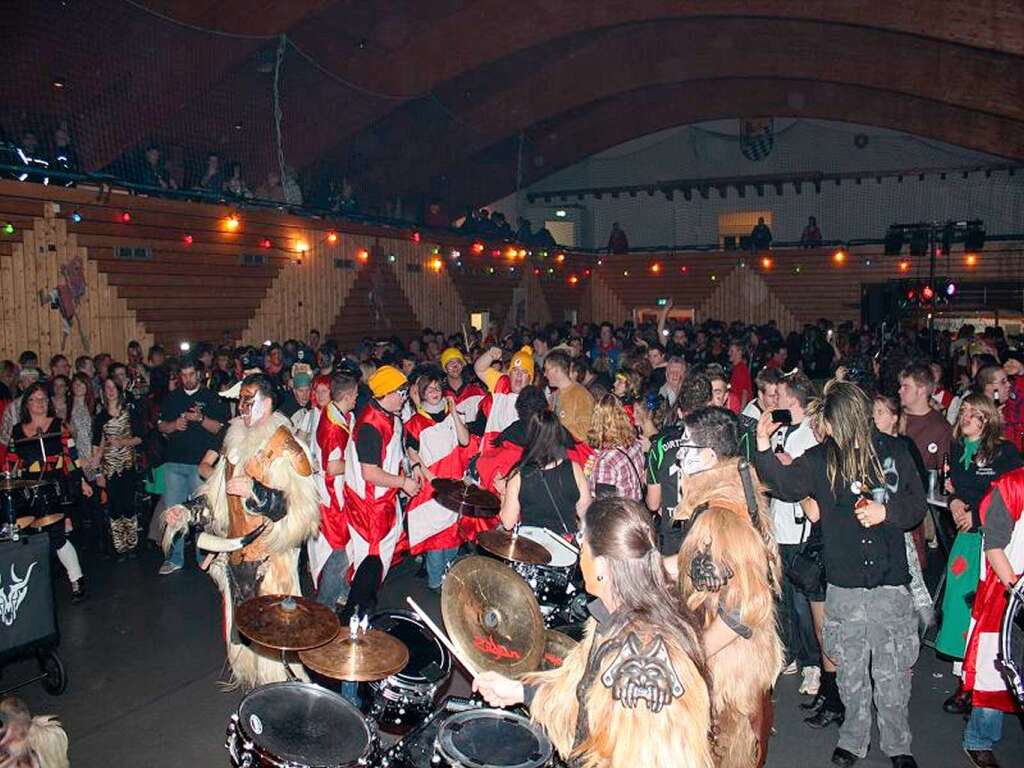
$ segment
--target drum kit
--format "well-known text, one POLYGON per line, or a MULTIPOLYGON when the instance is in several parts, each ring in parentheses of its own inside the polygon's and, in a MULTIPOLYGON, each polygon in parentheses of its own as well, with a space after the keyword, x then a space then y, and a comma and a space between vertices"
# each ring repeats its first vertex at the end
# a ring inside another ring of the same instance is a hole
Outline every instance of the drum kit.
POLYGON ((331 610, 298 596, 270 595, 252 598, 235 609, 235 625, 241 634, 261 645, 280 651, 288 670, 286 654, 297 651, 299 660, 318 679, 366 683, 370 701, 361 709, 327 687, 294 679, 256 688, 243 698, 228 725, 226 747, 235 768, 350 768, 373 765, 407 768, 516 766, 520 768, 545 768, 556 764, 551 743, 524 711, 488 709, 479 702, 450 696, 438 705, 439 695, 450 679, 454 658, 473 675, 488 669, 513 676, 558 667, 577 642, 564 633, 545 629, 538 603, 523 579, 491 557, 469 556, 456 562, 443 585, 441 607, 450 640, 410 598, 413 611, 384 611, 351 623, 345 632, 331 610), (380 730, 402 736, 388 748, 381 747, 380 730))
POLYGON ((65 514, 52 511, 60 505, 63 496, 61 484, 52 479, 22 477, 19 471, 0 472, 0 540, 18 540, 23 534, 41 532, 63 521, 65 514))
MULTIPOLYGON (((557 668, 581 637, 581 625, 548 630, 544 624, 555 612, 553 603, 572 586, 572 572, 577 570, 578 551, 548 530, 524 527, 514 531, 485 531, 478 535, 478 554, 461 557, 450 566, 441 590, 441 610, 447 635, 410 597, 410 611, 390 610, 351 620, 346 632, 332 611, 303 597, 270 594, 249 599, 236 608, 233 621, 239 632, 253 642, 279 652, 290 680, 258 687, 244 697, 228 725, 226 747, 235 768, 347 768, 370 765, 409 768, 514 766, 518 768, 546 768, 557 764, 552 744, 524 711, 488 709, 479 701, 450 696, 439 702, 457 660, 471 677, 490 669, 514 678, 533 671, 557 668), (340 682, 364 684, 363 706, 358 707, 329 688, 340 682), (287 660, 294 652, 315 682, 296 680, 287 660), (398 738, 389 748, 380 745, 381 730, 398 738)), ((438 500, 461 516, 483 518, 497 516, 498 497, 459 481, 437 480, 433 483, 438 500)))
MULTIPOLYGON (((494 529, 480 532, 476 537, 475 544, 478 553, 496 558, 521 576, 533 592, 540 606, 544 622, 548 626, 581 622, 587 617, 586 599, 578 566, 579 550, 575 545, 550 529, 520 524, 512 531, 494 529)), ((501 505, 498 497, 481 488, 461 481, 442 479, 435 479, 433 483, 436 499, 444 506, 462 516, 478 518, 495 518, 498 514, 501 505)))

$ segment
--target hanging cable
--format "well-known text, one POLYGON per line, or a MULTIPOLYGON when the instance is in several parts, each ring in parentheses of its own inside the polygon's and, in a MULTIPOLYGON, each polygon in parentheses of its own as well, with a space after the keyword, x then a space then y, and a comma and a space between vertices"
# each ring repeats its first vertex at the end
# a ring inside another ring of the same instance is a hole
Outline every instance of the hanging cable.
POLYGON ((278 43, 275 62, 273 85, 274 118, 277 154, 279 166, 281 187, 284 191, 287 178, 286 173, 282 134, 282 124, 283 112, 280 94, 280 75, 288 42, 286 35, 282 34, 278 43))

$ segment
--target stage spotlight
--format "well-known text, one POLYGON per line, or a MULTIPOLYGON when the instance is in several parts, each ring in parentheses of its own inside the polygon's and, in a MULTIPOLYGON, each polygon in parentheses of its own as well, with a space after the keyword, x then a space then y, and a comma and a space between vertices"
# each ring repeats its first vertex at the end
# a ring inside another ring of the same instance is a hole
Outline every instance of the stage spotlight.
POLYGON ((951 298, 956 294, 957 287, 954 281, 950 280, 947 284, 945 288, 945 292, 947 297, 951 298))
POLYGON ((921 291, 921 296, 923 301, 928 302, 933 301, 935 294, 933 288, 929 285, 925 285, 921 291))
POLYGON ((965 262, 966 266, 971 267, 976 266, 978 258, 975 253, 967 253, 965 256, 965 262))
POLYGON ((986 233, 983 227, 979 223, 969 225, 964 236, 964 242, 965 250, 972 251, 979 251, 983 249, 986 237, 986 233))
POLYGON ((842 264, 845 262, 847 255, 845 250, 841 246, 834 251, 832 258, 836 264, 842 264))

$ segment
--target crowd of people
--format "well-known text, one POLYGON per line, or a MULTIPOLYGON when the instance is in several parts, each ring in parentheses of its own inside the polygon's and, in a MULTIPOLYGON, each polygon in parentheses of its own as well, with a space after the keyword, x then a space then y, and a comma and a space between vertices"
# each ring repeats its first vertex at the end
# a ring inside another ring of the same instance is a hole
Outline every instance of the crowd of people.
MULTIPOLYGON (((992 768, 1003 715, 1014 707, 992 666, 992 620, 1021 571, 1019 494, 1024 494, 1024 358, 997 327, 934 333, 909 328, 884 338, 873 329, 821 321, 785 335, 775 325, 669 322, 667 306, 655 324, 559 324, 446 334, 427 329, 415 339, 368 339, 344 351, 318 333, 256 348, 199 343, 181 356, 131 343, 121 363, 109 355, 51 358, 44 369, 34 351, 0 364, 1 436, 6 466, 63 475, 68 522, 48 534, 78 600, 86 596, 74 541, 118 560, 132 557, 146 537, 157 542, 168 509, 179 534, 205 514, 190 501, 231 458, 224 442, 234 423, 285 425, 307 459, 316 489, 315 533, 304 543, 305 591, 346 618, 355 610, 371 613, 389 569, 402 557, 421 558, 429 589, 439 590, 448 566, 486 525, 537 525, 584 542, 586 587, 611 609, 607 626, 629 626, 652 643, 649 624, 665 611, 639 599, 614 558, 660 557, 642 577, 655 593, 668 589, 679 603, 678 626, 663 630, 675 673, 703 691, 677 712, 691 719, 705 697, 717 735, 715 764, 749 766, 764 760, 770 728, 770 692, 778 674, 800 674, 808 727, 840 727, 832 762, 847 767, 868 754, 874 704, 882 748, 897 768, 913 767, 908 705, 921 634, 936 616, 924 576, 944 566, 942 541, 952 540, 937 646, 963 681, 944 709, 969 716, 962 743, 973 765, 992 768), (469 479, 502 498, 499 519, 466 525, 434 498, 433 479, 469 479), (618 544, 608 523, 651 532, 618 544)), ((532 701, 549 720, 568 694, 546 677, 522 684, 488 674, 476 686, 493 702, 532 701)), ((221 481, 226 493, 268 511, 277 503, 256 480, 226 474, 221 481)), ((167 536, 163 576, 187 567, 185 535, 167 536)), ((594 734, 585 743, 610 759, 615 746, 594 734)), ((574 744, 564 725, 550 724, 564 743, 574 744)))

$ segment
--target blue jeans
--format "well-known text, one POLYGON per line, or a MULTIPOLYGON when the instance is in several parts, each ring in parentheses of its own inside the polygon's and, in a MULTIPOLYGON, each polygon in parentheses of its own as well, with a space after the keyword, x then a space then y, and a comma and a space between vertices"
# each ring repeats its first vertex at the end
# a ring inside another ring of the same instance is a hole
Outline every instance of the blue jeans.
MULTIPOLYGON (((203 482, 198 473, 198 466, 189 464, 170 462, 163 464, 165 491, 163 497, 164 504, 166 508, 185 502, 203 482)), ((168 561, 180 567, 184 566, 184 553, 185 535, 175 538, 170 552, 167 557, 168 561)))
POLYGON ((435 590, 441 587, 443 577, 447 567, 456 557, 458 552, 458 547, 426 551, 424 555, 428 578, 428 587, 435 590))
POLYGON ((317 602, 328 607, 333 610, 340 599, 348 597, 349 589, 346 576, 349 564, 345 548, 333 551, 321 570, 317 595, 317 602))
POLYGON ((964 731, 963 740, 964 749, 973 751, 990 750, 1000 741, 1002 733, 1003 711, 988 708, 974 707, 964 731))

